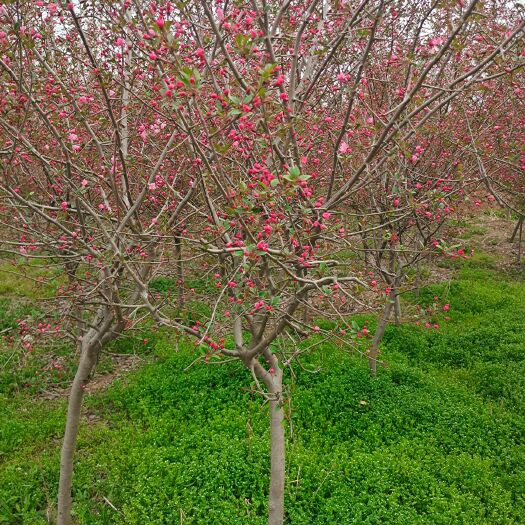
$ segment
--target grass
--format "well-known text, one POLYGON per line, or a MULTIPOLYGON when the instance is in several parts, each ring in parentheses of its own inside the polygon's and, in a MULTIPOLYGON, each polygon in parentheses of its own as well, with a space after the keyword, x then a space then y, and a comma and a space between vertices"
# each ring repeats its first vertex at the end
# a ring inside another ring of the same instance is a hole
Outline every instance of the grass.
POLYGON ((21 259, 16 266, 9 263, 4 263, 0 264, 0 296, 4 297, 13 296, 28 298, 41 297, 51 297, 58 286, 65 282, 60 266, 53 265, 51 261, 43 260, 34 260, 25 261, 21 259))
MULTIPOLYGON (((295 380, 287 383, 292 396, 288 434, 287 492, 287 524, 446 525, 507 525, 525 523, 525 283, 522 275, 500 275, 491 257, 481 255, 455 265, 458 273, 453 283, 424 288, 420 301, 431 303, 436 294, 451 304, 449 323, 442 321, 440 330, 430 330, 412 325, 390 326, 385 335, 382 355, 389 366, 371 380, 363 360, 343 354, 326 344, 310 360, 323 366, 315 375, 297 368, 295 380)), ((253 391, 249 374, 235 363, 222 366, 198 365, 184 372, 193 357, 192 348, 182 345, 177 353, 169 335, 148 335, 156 361, 130 374, 107 391, 88 397, 79 442, 74 484, 75 518, 81 525, 136 525, 193 524, 262 525, 265 521, 268 461, 267 408, 253 391)), ((65 414, 64 400, 39 400, 29 388, 9 389, 0 394, 0 524, 44 525, 52 514, 58 479, 58 455, 65 414)), ((122 340, 117 348, 136 352, 135 342, 122 340)))

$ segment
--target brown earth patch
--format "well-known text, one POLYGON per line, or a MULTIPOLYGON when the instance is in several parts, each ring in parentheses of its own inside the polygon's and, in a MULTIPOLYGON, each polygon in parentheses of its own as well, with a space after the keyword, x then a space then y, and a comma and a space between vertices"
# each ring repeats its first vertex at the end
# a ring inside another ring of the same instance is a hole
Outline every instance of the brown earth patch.
MULTIPOLYGON (((87 395, 92 395, 107 390, 115 380, 125 375, 140 365, 145 363, 145 358, 132 354, 106 354, 110 356, 112 362, 111 371, 107 373, 95 373, 91 380, 87 385, 85 389, 87 395)), ((68 397, 70 392, 70 386, 66 388, 53 388, 43 391, 40 395, 41 398, 48 399, 56 399, 62 397, 68 397)))

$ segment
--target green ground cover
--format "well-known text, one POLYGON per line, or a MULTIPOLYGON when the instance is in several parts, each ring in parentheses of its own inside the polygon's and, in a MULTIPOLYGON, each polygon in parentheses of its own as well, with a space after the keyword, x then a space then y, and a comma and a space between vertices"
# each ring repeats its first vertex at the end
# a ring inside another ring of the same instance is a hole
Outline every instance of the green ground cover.
MULTIPOLYGON (((371 380, 364 361, 325 344, 304 364, 321 369, 315 374, 295 367, 296 378, 287 385, 293 396, 288 412, 292 425, 288 437, 287 488, 287 524, 441 525, 525 524, 525 281, 522 275, 501 274, 486 255, 463 263, 452 282, 425 288, 419 301, 431 303, 433 295, 445 296, 451 306, 449 323, 442 322, 439 330, 429 330, 409 324, 388 327, 382 352, 388 367, 371 380)), ((181 344, 177 353, 169 334, 149 335, 150 363, 115 382, 108 390, 89 396, 79 443, 74 483, 75 519, 82 525, 122 524, 139 525, 196 524, 261 525, 266 522, 266 494, 268 483, 268 445, 267 408, 253 391, 249 374, 236 364, 220 366, 197 365, 184 371, 193 358, 192 349, 181 344)), ((38 351, 25 363, 5 351, 0 362, 0 524, 42 525, 51 521, 58 479, 58 454, 65 416, 65 401, 45 399, 38 395, 42 385, 29 380, 40 365, 38 351)), ((119 352, 147 350, 130 339, 118 343, 119 352)), ((0 304, 0 323, 13 323, 7 303, 0 304)))

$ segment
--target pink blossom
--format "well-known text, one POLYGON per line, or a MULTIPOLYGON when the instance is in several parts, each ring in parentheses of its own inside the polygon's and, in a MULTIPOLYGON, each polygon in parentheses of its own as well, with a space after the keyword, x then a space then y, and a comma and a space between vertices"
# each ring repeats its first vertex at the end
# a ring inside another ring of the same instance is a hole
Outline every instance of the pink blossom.
POLYGON ((279 86, 283 84, 285 80, 285 76, 281 74, 277 77, 277 78, 274 83, 274 86, 279 86))
POLYGON ((339 153, 344 154, 345 154, 351 150, 350 146, 344 141, 340 143, 339 149, 339 153))

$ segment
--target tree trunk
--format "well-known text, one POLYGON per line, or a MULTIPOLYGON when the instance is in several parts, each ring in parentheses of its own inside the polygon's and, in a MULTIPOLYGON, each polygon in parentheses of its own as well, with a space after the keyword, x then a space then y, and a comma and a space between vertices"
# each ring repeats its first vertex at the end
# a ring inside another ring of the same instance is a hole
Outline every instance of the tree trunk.
POLYGON ((270 420, 271 442, 271 467, 270 480, 269 503, 269 512, 268 525, 283 525, 284 519, 284 501, 285 479, 285 439, 284 416, 282 393, 282 371, 278 371, 273 379, 274 387, 272 393, 274 397, 270 402, 270 420))
POLYGON ((73 381, 69 398, 65 433, 61 452, 60 473, 58 496, 58 510, 57 525, 70 525, 71 519, 72 495, 71 497, 73 466, 73 461, 76 445, 81 414, 81 410, 85 387, 89 381, 90 375, 96 363, 96 353, 93 348, 93 346, 82 342, 80 362, 73 381))
POLYGON ((393 308, 395 301, 396 294, 393 288, 388 296, 388 300, 384 308, 382 317, 381 317, 375 332, 371 348, 368 354, 368 362, 370 371, 372 376, 377 376, 377 360, 379 353, 379 344, 380 344, 393 308))
POLYGON ((398 294, 395 295, 394 305, 394 309, 395 321, 396 325, 399 325, 401 320, 401 310, 400 299, 398 294))
POLYGON ((284 424, 285 420, 283 407, 282 388, 283 371, 279 366, 278 358, 267 349, 262 352, 270 367, 267 371, 256 359, 253 363, 253 368, 257 376, 262 380, 270 395, 270 484, 268 504, 268 525, 283 525, 284 519, 285 462, 285 429, 284 424))
POLYGON ((509 242, 514 242, 515 240, 515 238, 523 221, 523 219, 521 216, 518 220, 511 236, 509 239, 509 242))
POLYGON ((184 275, 183 272, 182 249, 181 238, 177 235, 174 240, 175 247, 176 265, 176 271, 178 287, 177 288, 177 302, 179 313, 180 316, 184 306, 184 294, 183 279, 184 275))
POLYGON ((519 228, 518 248, 518 253, 517 262, 520 263, 521 261, 522 242, 523 224, 523 217, 520 221, 519 228))
POLYGON ((421 281, 421 262, 422 261, 418 260, 416 266, 415 288, 415 294, 418 299, 419 299, 420 295, 421 281))

